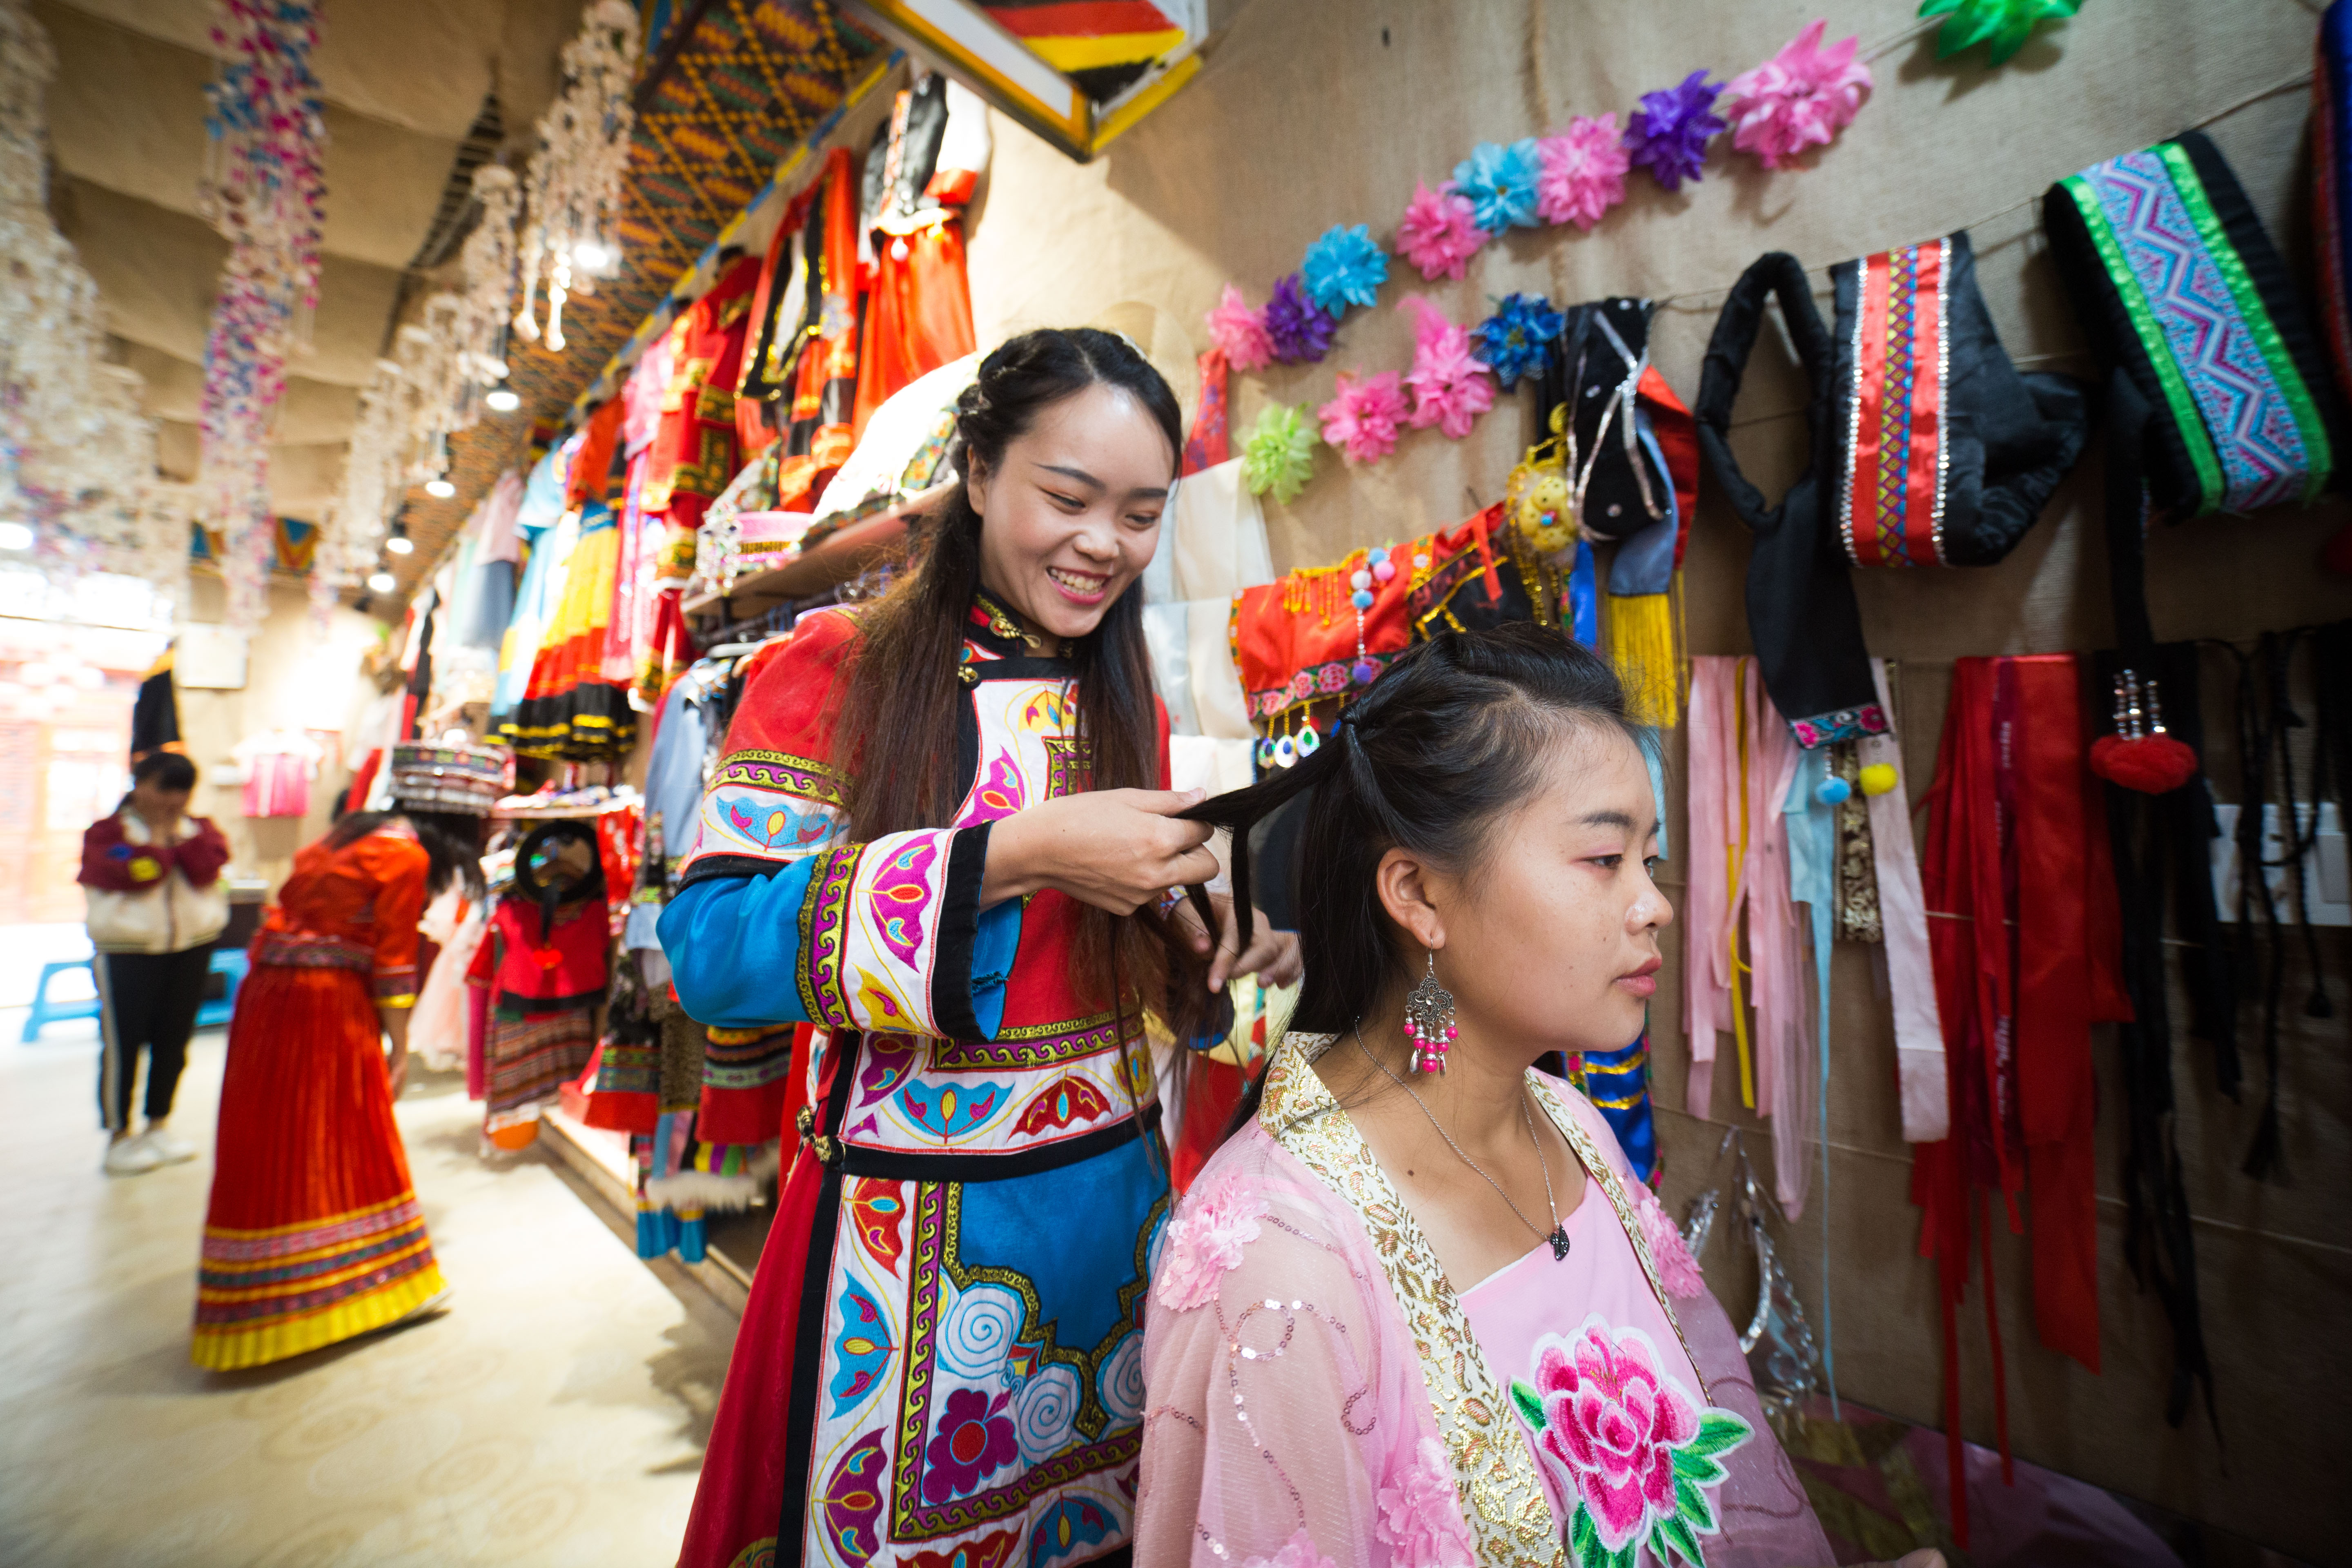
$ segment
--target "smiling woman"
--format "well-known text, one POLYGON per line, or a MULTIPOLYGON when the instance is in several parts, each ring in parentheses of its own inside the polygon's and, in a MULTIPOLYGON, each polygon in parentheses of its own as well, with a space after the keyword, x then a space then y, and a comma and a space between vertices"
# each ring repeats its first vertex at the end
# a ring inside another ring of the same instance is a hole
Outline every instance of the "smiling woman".
POLYGON ((914 568, 877 604, 810 616, 749 682, 660 934, 688 1012, 715 1028, 818 1025, 811 1097, 716 1419, 681 1563, 705 1568, 748 1561, 1004 1561, 1031 1531, 1118 1554, 1128 1534, 1140 1434, 1143 1300, 1168 1189, 1143 1023, 1147 1007, 1181 1040, 1217 1034, 1212 1008, 1229 974, 1296 978, 1296 942, 1265 932, 1244 947, 1223 900, 1219 943, 1170 894, 1216 875, 1207 828, 1175 816, 1200 797, 1167 792, 1167 718, 1158 709, 1141 630, 1141 586, 1175 479, 1181 419, 1169 386, 1125 339, 1084 329, 1028 332, 991 353, 959 404, 953 463, 965 478, 940 509, 914 568))

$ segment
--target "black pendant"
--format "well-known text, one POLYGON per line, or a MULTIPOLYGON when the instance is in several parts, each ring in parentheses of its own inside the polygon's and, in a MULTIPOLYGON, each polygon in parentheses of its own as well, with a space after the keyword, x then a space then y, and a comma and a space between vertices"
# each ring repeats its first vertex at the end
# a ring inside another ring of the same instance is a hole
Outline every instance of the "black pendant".
POLYGON ((1570 1248, 1570 1241, 1563 1225, 1556 1224, 1555 1228, 1546 1238, 1549 1243, 1554 1253, 1556 1261, 1565 1259, 1570 1248))

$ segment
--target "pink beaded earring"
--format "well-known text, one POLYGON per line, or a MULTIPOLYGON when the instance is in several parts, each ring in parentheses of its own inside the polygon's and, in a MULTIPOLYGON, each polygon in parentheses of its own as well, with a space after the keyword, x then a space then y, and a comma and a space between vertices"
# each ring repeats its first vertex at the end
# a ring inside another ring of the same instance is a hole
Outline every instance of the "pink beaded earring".
POLYGON ((1406 997, 1403 1032, 1412 1046, 1412 1070, 1421 1073, 1444 1073, 1447 1051, 1457 1035, 1452 994, 1439 984, 1434 973, 1434 957, 1433 949, 1428 955, 1429 972, 1406 997))

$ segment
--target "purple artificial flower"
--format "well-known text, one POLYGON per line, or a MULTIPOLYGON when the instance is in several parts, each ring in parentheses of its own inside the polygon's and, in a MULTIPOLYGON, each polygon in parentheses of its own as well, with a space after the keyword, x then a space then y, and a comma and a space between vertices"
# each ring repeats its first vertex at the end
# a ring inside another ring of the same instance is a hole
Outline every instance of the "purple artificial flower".
POLYGON ((1642 95, 1622 138, 1632 163, 1647 168, 1658 184, 1668 192, 1677 192, 1684 180, 1699 181, 1708 139, 1726 129, 1726 122, 1710 111, 1723 84, 1707 82, 1705 68, 1693 73, 1676 87, 1642 95))
POLYGON ((1318 309, 1307 296, 1297 273, 1289 274, 1276 281, 1263 314, 1265 325, 1273 342, 1275 357, 1286 363, 1319 363, 1330 348, 1337 324, 1336 319, 1318 309))

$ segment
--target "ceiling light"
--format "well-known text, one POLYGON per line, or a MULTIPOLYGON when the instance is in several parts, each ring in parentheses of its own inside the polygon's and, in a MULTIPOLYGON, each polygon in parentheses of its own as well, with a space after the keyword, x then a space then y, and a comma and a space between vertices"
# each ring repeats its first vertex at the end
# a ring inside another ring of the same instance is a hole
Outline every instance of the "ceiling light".
POLYGON ((574 244, 572 258, 578 266, 593 272, 603 269, 614 259, 613 252, 602 243, 594 239, 586 239, 574 244))
POLYGON ((509 388, 499 387, 487 393, 484 400, 487 406, 494 412, 508 413, 517 410, 520 405, 520 399, 518 394, 509 388))
POLYGON ((399 554, 408 554, 415 549, 414 542, 408 538, 404 531, 397 531, 385 541, 384 547, 390 552, 399 554))
POLYGON ((390 593, 397 586, 396 580, 389 571, 380 568, 367 579, 367 586, 375 593, 390 593))
POLYGON ((426 482, 424 489, 427 495, 436 499, 446 500, 454 497, 457 492, 455 484, 445 478, 436 478, 426 482))
POLYGON ((0 551, 21 552, 32 550, 36 542, 35 531, 30 525, 18 521, 0 521, 0 551))

